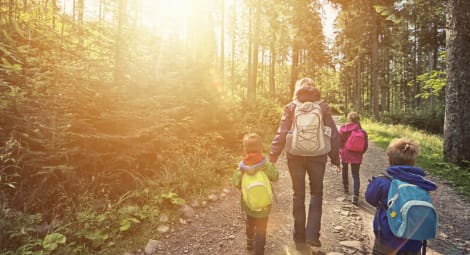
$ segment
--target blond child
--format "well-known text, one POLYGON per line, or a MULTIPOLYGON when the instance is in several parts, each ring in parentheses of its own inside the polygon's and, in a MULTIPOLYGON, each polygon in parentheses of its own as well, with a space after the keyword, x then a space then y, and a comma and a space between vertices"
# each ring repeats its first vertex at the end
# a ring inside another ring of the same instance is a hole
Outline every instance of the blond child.
POLYGON ((268 219, 271 209, 271 202, 268 202, 266 206, 259 208, 255 207, 266 200, 266 196, 272 196, 272 189, 270 185, 270 181, 277 181, 279 176, 278 171, 274 165, 267 161, 265 157, 262 153, 263 147, 261 137, 254 133, 244 135, 243 142, 243 158, 240 162, 238 167, 233 175, 233 185, 242 191, 241 207, 246 214, 246 224, 247 250, 255 250, 256 255, 264 254, 266 241, 266 234, 268 219), (267 193, 263 190, 251 191, 246 187, 253 186, 249 182, 257 178, 261 178, 257 183, 262 183, 269 192, 267 193))
POLYGON ((423 245, 423 241, 400 238, 395 236, 389 226, 387 215, 387 205, 388 193, 391 183, 391 179, 397 179, 417 186, 427 191, 431 191, 436 190, 437 186, 432 182, 424 178, 425 174, 424 170, 415 166, 417 157, 421 147, 414 141, 407 139, 400 139, 392 141, 387 150, 387 155, 390 165, 387 169, 387 176, 378 176, 373 178, 368 185, 365 195, 366 201, 377 208, 374 220, 374 233, 376 238, 374 244, 373 254, 400 255, 416 255, 421 254, 421 250, 423 245))

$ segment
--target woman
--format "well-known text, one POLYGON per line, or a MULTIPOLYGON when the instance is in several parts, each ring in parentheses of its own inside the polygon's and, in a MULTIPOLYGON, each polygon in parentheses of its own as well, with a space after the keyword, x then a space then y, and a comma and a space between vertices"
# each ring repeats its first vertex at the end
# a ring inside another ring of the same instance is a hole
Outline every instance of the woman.
POLYGON ((339 149, 340 139, 337 128, 333 120, 328 104, 320 101, 320 91, 313 86, 313 80, 309 78, 303 78, 296 82, 295 91, 293 101, 286 105, 278 128, 277 133, 273 139, 270 154, 270 162, 275 163, 286 144, 286 137, 292 126, 296 107, 309 102, 320 106, 321 110, 321 114, 322 124, 330 130, 329 138, 330 150, 320 155, 312 156, 304 156, 294 155, 288 152, 286 153, 288 166, 293 186, 293 207, 294 227, 293 238, 297 249, 303 249, 305 242, 312 246, 321 247, 320 234, 322 207, 323 181, 327 159, 328 155, 330 157, 332 164, 336 166, 336 172, 340 171, 339 149), (305 176, 307 173, 309 177, 311 195, 308 212, 308 218, 306 218, 305 205, 305 176))

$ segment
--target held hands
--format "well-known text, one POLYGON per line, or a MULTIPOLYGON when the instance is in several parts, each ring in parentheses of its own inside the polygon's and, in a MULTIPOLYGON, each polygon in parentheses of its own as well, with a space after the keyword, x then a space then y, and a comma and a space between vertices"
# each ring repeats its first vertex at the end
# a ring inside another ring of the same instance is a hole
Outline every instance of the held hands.
POLYGON ((334 169, 335 167, 335 171, 338 175, 341 171, 341 169, 339 165, 333 165, 334 169))
POLYGON ((273 166, 275 164, 278 158, 278 156, 275 156, 272 154, 269 155, 269 160, 272 164, 273 166))

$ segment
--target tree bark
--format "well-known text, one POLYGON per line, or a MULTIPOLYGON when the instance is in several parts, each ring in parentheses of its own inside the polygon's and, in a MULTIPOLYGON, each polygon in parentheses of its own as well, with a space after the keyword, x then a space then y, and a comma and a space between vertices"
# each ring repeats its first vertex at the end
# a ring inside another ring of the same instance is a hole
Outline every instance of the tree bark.
POLYGON ((231 49, 231 90, 233 96, 235 89, 235 77, 234 79, 235 71, 235 56, 236 36, 236 4, 234 4, 232 8, 232 28, 231 26, 232 32, 232 37, 231 44, 232 42, 231 49))
POLYGON ((251 84, 252 60, 253 37, 252 34, 253 34, 252 29, 253 31, 252 10, 252 5, 250 0, 250 3, 248 13, 248 23, 249 21, 248 28, 248 61, 247 68, 248 72, 247 83, 247 97, 249 97, 251 86, 250 88, 251 84))
POLYGON ((224 71, 225 67, 224 66, 225 60, 224 56, 225 52, 224 47, 225 49, 225 24, 224 26, 225 20, 225 13, 224 0, 221 0, 221 21, 220 26, 221 24, 220 44, 220 67, 219 65, 220 71, 220 84, 223 91, 224 87, 224 71))
POLYGON ((372 14, 371 49, 371 102, 373 118, 377 120, 379 117, 379 89, 378 76, 377 72, 378 70, 377 66, 378 62, 378 21, 377 14, 374 7, 375 1, 373 0, 372 14))
POLYGON ((15 6, 14 0, 9 0, 8 11, 8 21, 10 26, 12 26, 13 20, 14 4, 15 6))
POLYGON ((299 61, 299 48, 298 44, 300 44, 294 38, 293 52, 291 70, 291 76, 290 91, 292 96, 293 94, 295 89, 295 85, 297 78, 297 72, 299 61))
POLYGON ((78 21, 79 25, 78 30, 79 43, 83 48, 84 44, 83 46, 84 39, 83 41, 84 33, 84 0, 78 0, 78 21))
POLYGON ((124 61, 123 56, 124 48, 123 50, 124 40, 124 27, 126 22, 127 16, 126 10, 127 8, 126 0, 119 0, 118 11, 119 12, 118 17, 118 25, 116 38, 115 53, 114 81, 118 83, 122 81, 124 76, 123 73, 123 63, 124 61))
POLYGON ((257 0, 256 9, 256 18, 254 30, 253 53, 252 52, 251 71, 250 80, 247 98, 248 98, 249 102, 253 102, 256 98, 257 73, 258 66, 259 44, 260 22, 260 17, 261 13, 260 6, 260 0, 257 0))
POLYGON ((275 96, 275 65, 276 61, 275 42, 275 34, 273 29, 271 33, 272 36, 270 44, 270 63, 269 82, 269 89, 270 95, 273 99, 275 96))
POLYGON ((56 0, 52 0, 52 25, 52 29, 55 30, 56 24, 56 14, 58 9, 56 0))
POLYGON ((470 84, 470 54, 470 1, 458 0, 449 0, 447 4, 447 10, 446 17, 447 21, 446 38, 447 67, 446 102, 444 130, 444 159, 449 162, 457 164, 464 164, 466 160, 466 165, 470 160, 470 150, 468 147, 470 143, 470 129, 468 125, 470 121, 470 84))
POLYGON ((100 27, 101 27, 103 22, 104 4, 104 0, 100 0, 99 5, 99 16, 98 20, 99 20, 98 22, 100 27))
POLYGON ((360 112, 362 111, 361 96, 361 83, 360 79, 361 73, 361 57, 358 57, 355 62, 356 62, 354 67, 353 69, 354 75, 354 89, 353 93, 354 101, 353 99, 354 105, 353 109, 360 112))

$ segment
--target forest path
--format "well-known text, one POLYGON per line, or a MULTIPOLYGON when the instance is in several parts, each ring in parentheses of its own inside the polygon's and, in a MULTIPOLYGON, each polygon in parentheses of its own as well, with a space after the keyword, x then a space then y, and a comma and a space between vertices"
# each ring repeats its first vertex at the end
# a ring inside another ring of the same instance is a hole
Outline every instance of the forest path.
MULTIPOLYGON (((352 205, 342 190, 341 178, 328 163, 324 181, 324 192, 321 236, 322 248, 312 253, 323 254, 370 254, 373 240, 372 223, 375 209, 366 203, 363 195, 369 179, 373 176, 385 171, 387 164, 384 150, 371 142, 365 155, 360 174, 361 182, 360 198, 358 206, 352 205)), ((160 240, 156 254, 166 254, 170 255, 183 254, 206 254, 237 255, 252 254, 246 250, 245 225, 240 207, 240 196, 239 191, 232 187, 225 187, 225 191, 218 201, 209 203, 204 207, 196 209, 196 214, 189 224, 178 224, 168 233, 164 234, 160 240)), ((438 183, 439 187, 433 196, 440 215, 440 225, 437 239, 429 241, 428 254, 470 254, 470 203, 461 199, 447 184, 431 176, 429 178, 438 183)), ((273 210, 269 218, 266 251, 267 255, 294 254, 312 254, 310 250, 301 252, 296 251, 292 239, 291 231, 293 224, 292 213, 292 195, 291 182, 287 168, 285 157, 281 157, 276 164, 280 172, 280 180, 273 185, 277 199, 273 205, 273 210)))

